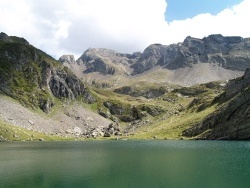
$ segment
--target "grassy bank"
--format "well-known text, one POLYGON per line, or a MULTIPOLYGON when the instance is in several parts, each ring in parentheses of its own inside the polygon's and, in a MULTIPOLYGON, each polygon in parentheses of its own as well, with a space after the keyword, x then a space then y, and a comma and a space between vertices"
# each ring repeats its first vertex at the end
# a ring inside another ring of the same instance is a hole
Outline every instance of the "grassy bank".
POLYGON ((61 141, 68 140, 72 140, 75 138, 68 138, 60 136, 52 135, 47 135, 43 133, 33 131, 29 130, 19 127, 8 124, 2 121, 0 121, 0 141, 61 141))

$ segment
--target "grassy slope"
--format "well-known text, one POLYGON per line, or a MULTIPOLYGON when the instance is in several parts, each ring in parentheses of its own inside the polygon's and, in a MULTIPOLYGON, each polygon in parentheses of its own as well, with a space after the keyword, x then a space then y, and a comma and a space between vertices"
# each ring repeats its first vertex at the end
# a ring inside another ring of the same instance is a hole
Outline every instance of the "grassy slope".
POLYGON ((161 139, 178 139, 182 138, 182 134, 181 136, 182 131, 194 125, 199 122, 209 114, 213 112, 216 108, 213 106, 205 110, 197 113, 198 112, 185 112, 177 116, 172 116, 165 120, 156 123, 152 125, 146 126, 142 128, 140 128, 136 134, 131 138, 133 139, 150 139, 154 138, 161 139))

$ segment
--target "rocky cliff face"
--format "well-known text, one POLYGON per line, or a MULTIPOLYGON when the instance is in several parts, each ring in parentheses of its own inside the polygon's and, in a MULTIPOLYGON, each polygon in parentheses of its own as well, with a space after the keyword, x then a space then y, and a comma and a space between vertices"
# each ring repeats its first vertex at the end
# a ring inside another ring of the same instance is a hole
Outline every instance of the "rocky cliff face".
POLYGON ((54 97, 61 98, 65 98, 72 100, 81 97, 87 102, 90 103, 94 102, 94 99, 83 84, 71 71, 43 52, 30 45, 26 40, 16 37, 10 37, 1 32, 0 37, 0 92, 1 92, 19 100, 19 101, 28 106, 39 107, 45 112, 49 112, 50 108, 54 105, 54 97))
POLYGON ((191 137, 195 136, 199 139, 235 139, 239 140, 250 139, 250 69, 247 69, 243 77, 229 81, 227 91, 220 96, 220 100, 228 100, 223 106, 207 117, 200 123, 188 129, 183 132, 183 136, 191 137))

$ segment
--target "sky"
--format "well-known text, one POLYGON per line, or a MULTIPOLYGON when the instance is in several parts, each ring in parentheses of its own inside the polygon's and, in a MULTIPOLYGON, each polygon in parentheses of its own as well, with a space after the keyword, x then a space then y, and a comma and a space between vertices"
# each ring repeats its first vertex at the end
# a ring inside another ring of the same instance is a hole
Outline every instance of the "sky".
POLYGON ((69 0, 51 0, 47 1, 41 0, 0 0, 0 32, 4 32, 9 35, 23 37, 36 47, 42 50, 57 59, 62 55, 67 54, 74 54, 76 59, 88 48, 109 48, 124 53, 131 53, 144 50, 149 44, 160 43, 166 45, 181 42, 188 36, 199 38, 205 37, 211 34, 221 34, 225 36, 235 36, 250 37, 250 29, 249 25, 250 11, 250 0, 69 0))
POLYGON ((233 6, 238 4, 243 1, 241 0, 167 0, 167 8, 165 13, 165 17, 168 22, 170 22, 174 20, 182 20, 187 18, 191 18, 199 14, 208 13, 215 15, 227 8, 229 8, 229 9, 233 6))

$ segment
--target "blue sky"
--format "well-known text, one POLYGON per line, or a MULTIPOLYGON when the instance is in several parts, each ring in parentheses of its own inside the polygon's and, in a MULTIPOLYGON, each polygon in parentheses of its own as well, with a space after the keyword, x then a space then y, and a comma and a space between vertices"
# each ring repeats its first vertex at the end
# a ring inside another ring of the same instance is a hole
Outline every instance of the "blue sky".
POLYGON ((174 20, 183 20, 189 18, 191 18, 199 14, 209 13, 213 15, 215 15, 227 8, 230 8, 235 5, 239 4, 243 0, 166 0, 167 4, 167 8, 165 14, 165 19, 169 22, 173 21, 174 20))

